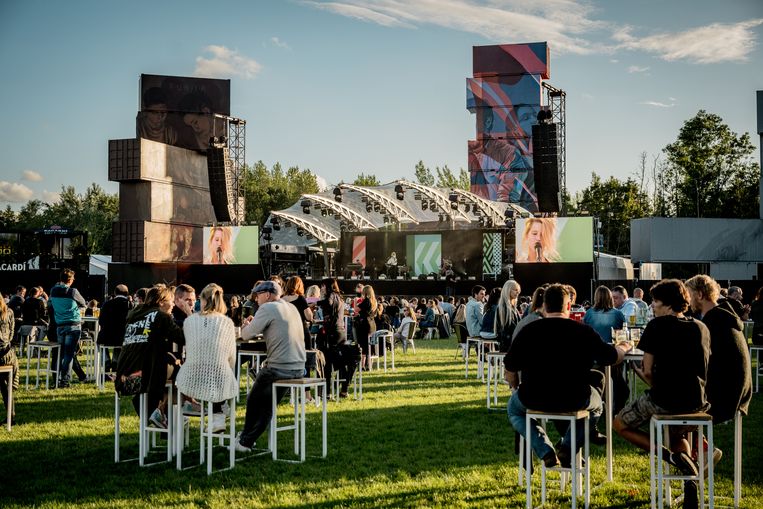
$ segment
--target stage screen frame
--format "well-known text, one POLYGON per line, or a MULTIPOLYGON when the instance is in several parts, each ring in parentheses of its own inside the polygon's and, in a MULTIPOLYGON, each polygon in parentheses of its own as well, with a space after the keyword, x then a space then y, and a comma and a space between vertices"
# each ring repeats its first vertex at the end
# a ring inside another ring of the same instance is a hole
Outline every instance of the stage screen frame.
POLYGON ((567 217, 559 218, 522 218, 516 220, 516 233, 515 242, 516 248, 515 263, 538 263, 533 244, 540 242, 541 258, 541 263, 593 263, 593 219, 589 217, 567 217), (531 230, 532 225, 541 225, 535 231, 531 230), (540 239, 533 242, 535 238, 540 239))

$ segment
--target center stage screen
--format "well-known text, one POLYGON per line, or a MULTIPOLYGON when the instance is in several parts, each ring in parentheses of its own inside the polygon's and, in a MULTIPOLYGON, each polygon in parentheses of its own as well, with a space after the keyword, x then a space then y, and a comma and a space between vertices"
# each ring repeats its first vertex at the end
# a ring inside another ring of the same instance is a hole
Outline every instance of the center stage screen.
POLYGON ((406 249, 407 253, 407 259, 411 262, 412 276, 435 274, 439 274, 441 268, 442 258, 442 238, 441 234, 429 234, 421 235, 417 234, 408 236, 406 249))
POLYGON ((204 227, 203 263, 215 265, 248 264, 259 264, 259 230, 257 226, 227 227, 204 227))
POLYGON ((574 218, 540 218, 518 219, 516 223, 516 258, 515 263, 523 263, 588 262, 593 262, 593 228, 592 217, 576 217, 574 218))

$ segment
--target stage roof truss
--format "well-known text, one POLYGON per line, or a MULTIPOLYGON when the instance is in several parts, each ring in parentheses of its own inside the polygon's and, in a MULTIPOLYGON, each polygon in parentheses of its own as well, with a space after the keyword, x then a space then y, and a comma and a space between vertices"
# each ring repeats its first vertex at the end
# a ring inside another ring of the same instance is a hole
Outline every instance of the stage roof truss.
POLYGON ((304 194, 300 200, 305 199, 309 200, 315 203, 320 203, 323 208, 327 208, 340 215, 345 220, 352 224, 356 229, 366 229, 379 230, 371 221, 364 217, 348 206, 331 199, 324 196, 313 194, 304 194))
POLYGON ((398 222, 409 222, 418 224, 418 222, 407 209, 392 199, 380 192, 366 187, 362 187, 349 184, 340 184, 339 187, 343 189, 347 189, 355 191, 380 204, 380 205, 391 218, 398 222))
POLYGON ((400 185, 414 189, 429 199, 434 201, 441 210, 452 219, 456 219, 455 215, 467 222, 471 222, 471 220, 464 212, 459 209, 452 209, 449 197, 445 195, 435 188, 404 180, 397 181, 400 185))
MULTIPOLYGON (((494 224, 502 224, 504 221, 504 212, 492 202, 481 197, 475 194, 461 189, 454 188, 450 190, 457 194, 467 202, 475 206, 487 217, 493 220, 494 224)), ((524 209, 513 204, 507 204, 517 212, 524 209)))
POLYGON ((336 242, 340 239, 336 235, 322 226, 290 212, 280 211, 272 211, 271 214, 284 220, 292 222, 298 227, 303 229, 322 243, 336 242))

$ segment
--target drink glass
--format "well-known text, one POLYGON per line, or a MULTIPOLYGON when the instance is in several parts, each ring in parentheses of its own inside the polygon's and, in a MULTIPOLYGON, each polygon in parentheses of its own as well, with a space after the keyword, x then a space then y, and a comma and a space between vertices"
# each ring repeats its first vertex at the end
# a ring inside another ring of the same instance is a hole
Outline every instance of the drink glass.
POLYGON ((97 308, 97 307, 93 309, 93 317, 95 318, 99 318, 100 314, 100 308, 97 308))
POLYGON ((629 316, 629 324, 632 328, 633 327, 636 325, 636 315, 634 314, 629 316))
POLYGON ((638 347, 639 340, 640 342, 641 329, 635 328, 631 331, 631 341, 633 345, 634 349, 638 347))
POLYGON ((84 308, 79 308, 80 317, 83 318, 85 317, 85 313, 86 309, 84 308))

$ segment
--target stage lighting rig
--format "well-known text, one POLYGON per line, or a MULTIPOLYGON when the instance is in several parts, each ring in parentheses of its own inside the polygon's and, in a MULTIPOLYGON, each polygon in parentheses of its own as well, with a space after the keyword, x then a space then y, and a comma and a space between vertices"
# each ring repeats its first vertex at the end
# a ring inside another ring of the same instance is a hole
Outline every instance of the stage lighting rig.
POLYGON ((470 204, 468 203, 467 202, 464 206, 464 211, 465 213, 469 213, 470 211, 470 204))
POLYGON ((333 191, 335 201, 339 202, 340 204, 342 201, 342 189, 338 186, 336 186, 333 191))
POLYGON ((373 206, 369 203, 367 203, 365 209, 367 213, 371 213, 373 209, 373 206))
POLYGON ((419 201, 421 201, 422 197, 422 193, 418 191, 417 190, 414 194, 414 200, 419 201))
POLYGON ((324 208, 322 209, 321 210, 321 215, 322 217, 326 217, 328 215, 328 211, 324 208))
POLYGON ((311 201, 307 200, 303 200, 301 203, 303 213, 306 214, 310 214, 311 201))
POLYGON ((404 198, 404 188, 401 184, 397 184, 394 189, 394 190, 396 194, 396 198, 399 200, 403 200, 404 198))
POLYGON ((427 200, 423 200, 421 204, 421 208, 424 212, 425 211, 428 209, 428 202, 427 200))

